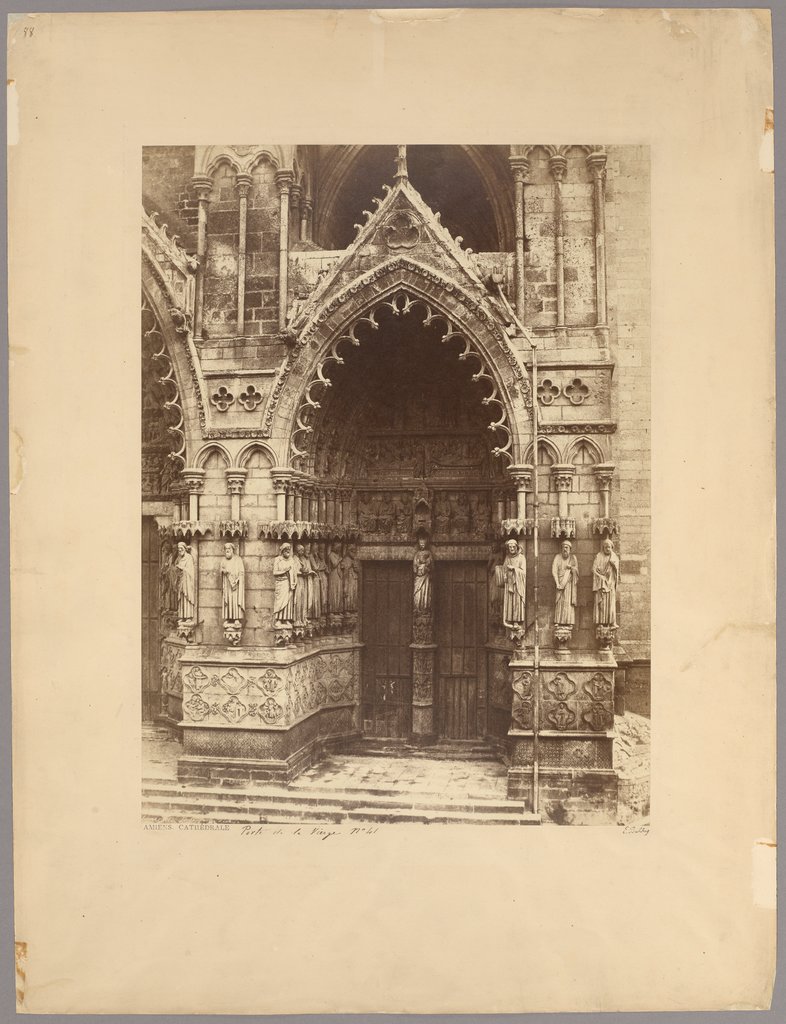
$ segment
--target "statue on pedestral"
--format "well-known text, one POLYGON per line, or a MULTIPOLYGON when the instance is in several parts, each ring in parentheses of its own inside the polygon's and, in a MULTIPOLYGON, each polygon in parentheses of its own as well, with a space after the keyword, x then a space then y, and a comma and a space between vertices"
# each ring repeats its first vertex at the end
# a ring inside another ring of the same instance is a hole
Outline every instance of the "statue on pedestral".
POLYGON ((328 570, 325 558, 325 548, 322 542, 313 544, 311 564, 316 573, 315 588, 318 592, 319 598, 320 620, 320 627, 324 630, 327 624, 328 614, 328 570))
POLYGON ((418 547, 414 554, 413 561, 414 585, 414 610, 416 614, 430 612, 432 605, 432 576, 434 561, 433 555, 428 546, 426 537, 422 536, 418 538, 418 547))
POLYGON ((177 544, 177 559, 175 563, 175 567, 178 573, 177 584, 177 609, 178 619, 183 623, 193 623, 196 615, 196 583, 195 562, 188 546, 182 541, 177 544))
POLYGON ((345 615, 353 615, 357 612, 358 602, 358 573, 355 559, 356 549, 354 545, 349 545, 346 552, 340 563, 343 592, 342 608, 345 615))
POLYGON ((578 565, 576 556, 572 554, 572 544, 566 540, 561 544, 561 550, 555 557, 552 564, 552 574, 556 587, 554 618, 555 625, 570 626, 575 625, 575 609, 577 601, 578 583, 578 565))
POLYGON ((295 636, 300 639, 304 638, 309 624, 309 597, 312 586, 310 582, 312 574, 310 563, 306 556, 304 544, 300 543, 295 546, 295 558, 297 573, 297 584, 294 599, 294 618, 295 636))
POLYGON ((341 555, 337 545, 328 543, 326 548, 327 554, 329 619, 331 627, 335 630, 339 629, 341 622, 343 597, 341 555))
POLYGON ((619 558, 615 551, 612 540, 607 538, 603 541, 601 551, 596 555, 593 564, 594 620, 597 627, 616 627, 616 594, 619 578, 619 558))
POLYGON ((239 644, 245 608, 245 575, 244 564, 240 555, 236 552, 234 544, 227 542, 224 546, 225 557, 220 567, 220 572, 222 583, 222 605, 225 638, 235 645, 239 644))
POLYGON ((526 596, 526 559, 516 540, 510 539, 505 544, 506 556, 501 567, 501 575, 503 590, 503 624, 509 628, 523 627, 526 620, 525 610, 526 596))
POLYGON ((294 597, 298 579, 297 575, 298 565, 293 555, 291 543, 283 543, 280 548, 280 553, 274 560, 273 566, 274 584, 274 619, 275 641, 278 645, 291 641, 294 621, 294 597))

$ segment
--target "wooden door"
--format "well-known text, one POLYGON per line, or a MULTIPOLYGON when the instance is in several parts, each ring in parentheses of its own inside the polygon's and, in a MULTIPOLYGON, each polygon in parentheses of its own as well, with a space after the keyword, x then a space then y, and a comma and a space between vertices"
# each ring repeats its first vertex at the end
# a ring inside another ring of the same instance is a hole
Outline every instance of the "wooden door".
POLYGON ((160 542, 156 520, 152 517, 143 517, 142 525, 142 721, 152 721, 160 710, 160 613, 159 602, 160 542))
POLYGON ((371 735, 402 738, 411 733, 412 662, 410 646, 413 580, 410 562, 362 562, 361 569, 361 637, 365 646, 363 652, 363 711, 364 731, 371 735))
POLYGON ((435 600, 437 661, 435 707, 437 732, 440 737, 455 739, 472 739, 484 736, 486 732, 486 670, 485 649, 487 625, 487 566, 481 562, 437 562, 435 568, 435 600))

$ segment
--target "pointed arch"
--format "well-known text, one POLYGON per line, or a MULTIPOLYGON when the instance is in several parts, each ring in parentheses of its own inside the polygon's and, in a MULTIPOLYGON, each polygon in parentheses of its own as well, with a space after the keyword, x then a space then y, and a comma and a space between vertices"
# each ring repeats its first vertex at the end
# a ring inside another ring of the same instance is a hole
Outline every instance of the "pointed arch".
MULTIPOLYGON (((538 451, 548 457, 550 464, 560 464, 563 460, 558 447, 549 437, 540 435, 538 439, 538 451)), ((525 450, 523 461, 524 465, 530 465, 534 464, 533 457, 533 443, 530 441, 525 450)))
POLYGON ((291 455, 301 459, 308 449, 307 438, 314 431, 310 420, 319 405, 319 394, 331 384, 323 372, 331 362, 343 362, 340 346, 362 344, 379 327, 378 314, 384 309, 398 317, 414 312, 426 326, 436 322, 445 330, 440 341, 457 340, 462 346, 458 359, 473 359, 478 369, 472 378, 486 388, 482 403, 490 409, 490 427, 501 435, 496 454, 508 462, 516 462, 530 429, 527 411, 531 405, 529 379, 516 351, 512 348, 502 328, 484 304, 439 272, 404 257, 397 257, 356 280, 329 299, 310 316, 299 337, 299 345, 281 365, 266 411, 265 426, 276 443, 282 463, 287 464, 291 455))
POLYGON ((249 459, 255 452, 259 452, 268 460, 270 468, 277 467, 279 463, 274 450, 266 443, 259 441, 252 441, 239 450, 235 459, 235 466, 239 468, 245 468, 249 459))
POLYGON ((583 435, 573 439, 567 444, 564 455, 564 462, 567 464, 573 464, 576 458, 580 455, 582 448, 586 450, 590 456, 590 460, 591 464, 599 464, 607 461, 601 447, 595 440, 588 436, 583 435))
POLYGON ((194 458, 194 468, 203 469, 207 460, 212 454, 218 454, 223 460, 226 467, 231 466, 232 462, 231 456, 225 447, 217 442, 210 442, 202 446, 196 454, 194 458))

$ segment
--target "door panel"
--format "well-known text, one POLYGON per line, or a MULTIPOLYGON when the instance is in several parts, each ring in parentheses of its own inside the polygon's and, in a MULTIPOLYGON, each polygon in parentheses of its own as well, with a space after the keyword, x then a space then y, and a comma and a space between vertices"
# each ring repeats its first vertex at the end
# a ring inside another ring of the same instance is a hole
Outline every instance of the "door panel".
POLYGON ((388 737, 405 738, 411 731, 411 649, 412 568, 408 562, 363 562, 361 568, 361 637, 365 645, 363 653, 363 709, 364 731, 368 734, 388 737))
POLYGON ((465 562, 438 562, 435 573, 436 642, 438 646, 435 712, 437 732, 443 738, 472 739, 484 736, 486 731, 486 689, 484 649, 486 638, 487 573, 485 563, 465 562))

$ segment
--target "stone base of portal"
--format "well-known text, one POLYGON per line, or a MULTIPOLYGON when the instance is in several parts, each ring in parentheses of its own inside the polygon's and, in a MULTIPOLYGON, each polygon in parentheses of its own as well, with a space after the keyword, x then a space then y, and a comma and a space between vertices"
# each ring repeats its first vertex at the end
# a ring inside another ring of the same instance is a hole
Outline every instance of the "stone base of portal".
POLYGON ((512 695, 511 727, 508 733, 508 798, 526 803, 528 809, 538 811, 544 823, 567 824, 615 824, 617 819, 618 780, 613 767, 615 660, 606 652, 571 652, 567 661, 563 653, 543 651, 537 677, 531 652, 517 652, 510 660, 508 669, 512 695), (537 723, 537 742, 534 727, 537 723))

